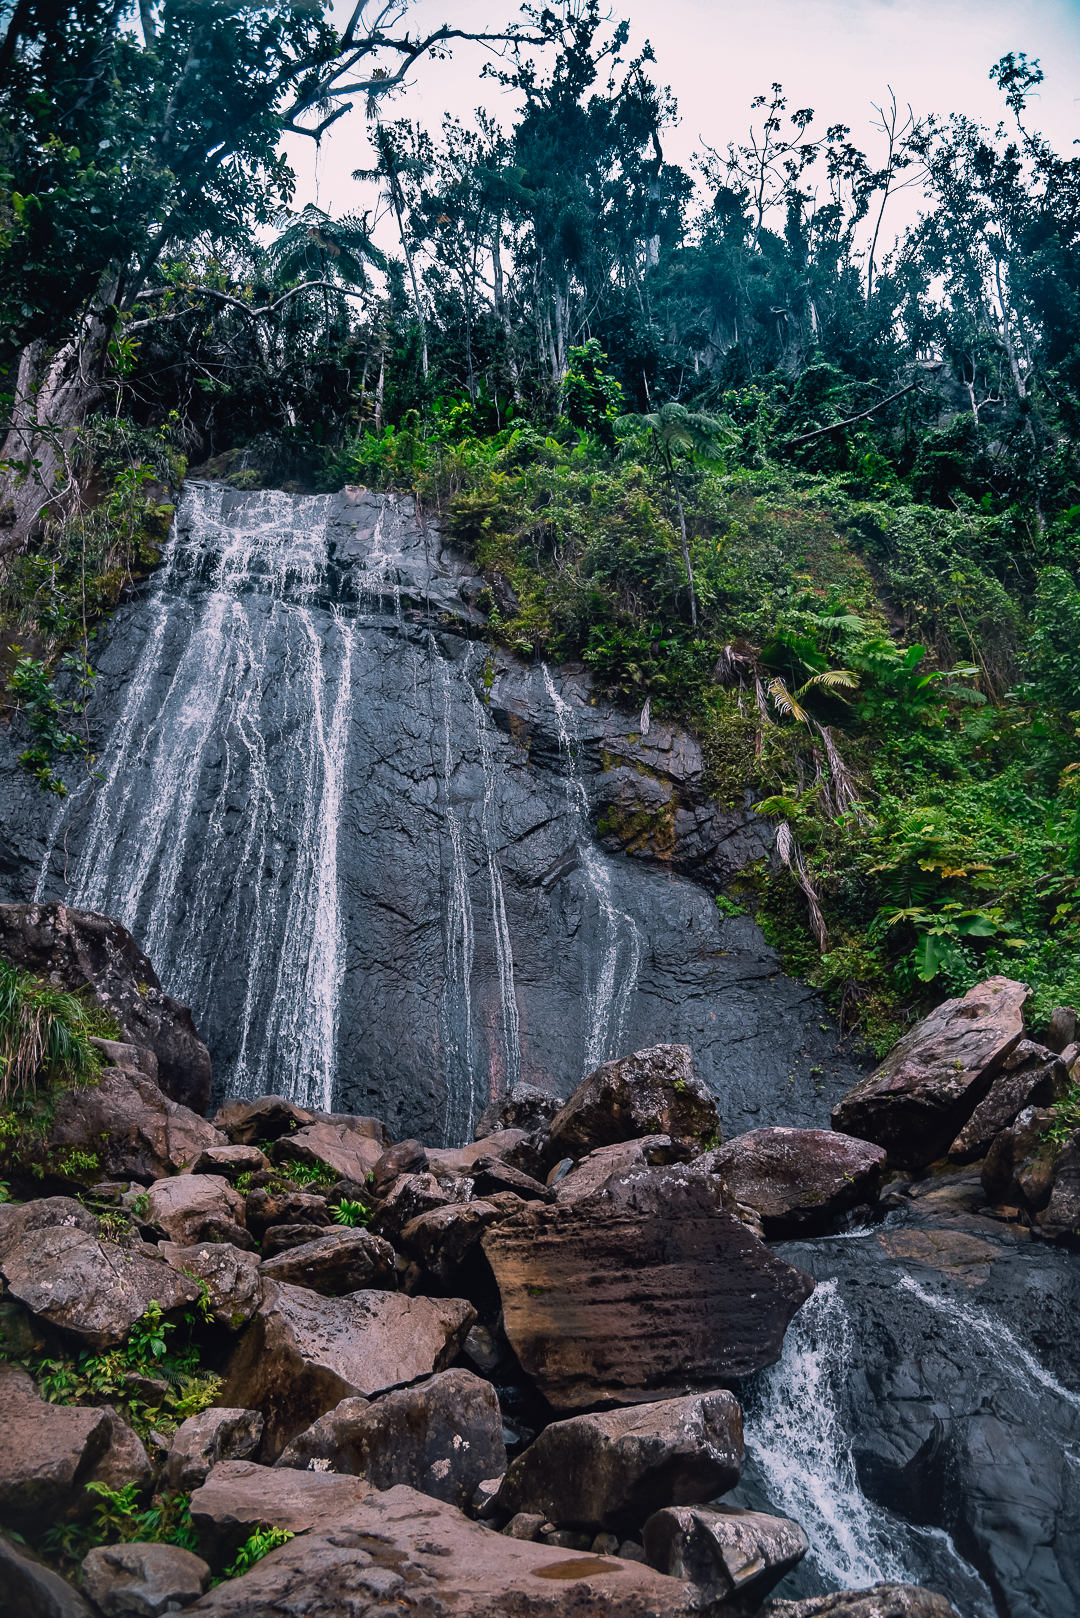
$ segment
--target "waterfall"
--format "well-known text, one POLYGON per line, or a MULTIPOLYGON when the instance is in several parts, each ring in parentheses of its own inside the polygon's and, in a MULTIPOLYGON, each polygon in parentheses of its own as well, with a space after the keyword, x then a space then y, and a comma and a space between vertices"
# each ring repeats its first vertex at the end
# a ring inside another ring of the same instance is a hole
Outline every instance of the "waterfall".
POLYGON ((995 1608, 989 1589, 942 1530, 911 1525, 867 1499, 859 1485, 841 1397, 852 1363, 852 1324, 835 1279, 820 1282, 787 1331, 781 1362, 754 1377, 744 1393, 745 1446, 772 1510, 798 1521, 810 1540, 809 1562, 822 1579, 822 1589, 867 1587, 881 1581, 940 1584, 943 1569, 948 1592, 964 1618, 994 1618, 995 1608))
POLYGON ((617 908, 612 899, 610 870, 593 841, 588 796, 575 760, 576 743, 572 710, 556 688, 548 665, 542 667, 545 688, 553 709, 565 771, 566 804, 585 878, 597 904, 602 932, 598 963, 584 987, 586 1027, 583 1073, 587 1074, 600 1064, 621 1054, 627 1012, 641 967, 642 935, 633 917, 617 908), (623 957, 620 976, 620 953, 623 957))
POLYGON ((453 803, 452 710, 452 687, 450 671, 432 636, 431 645, 442 683, 442 779, 444 816, 450 836, 450 879, 447 887, 444 920, 446 979, 440 1010, 440 1024, 448 1071, 457 1081, 447 1086, 446 1134, 448 1139, 464 1138, 477 1109, 472 1020, 472 977, 474 958, 474 928, 464 830, 453 803))
MULTIPOLYGON (((484 778, 482 813, 482 829, 489 883, 494 938, 499 979, 504 1055, 505 1062, 501 1087, 504 1092, 512 1089, 519 1081, 521 1069, 520 1027, 513 973, 513 958, 501 872, 498 860, 498 840, 494 798, 496 771, 492 750, 491 730, 471 681, 469 687, 484 778)), ((469 658, 464 671, 467 679, 469 658)))

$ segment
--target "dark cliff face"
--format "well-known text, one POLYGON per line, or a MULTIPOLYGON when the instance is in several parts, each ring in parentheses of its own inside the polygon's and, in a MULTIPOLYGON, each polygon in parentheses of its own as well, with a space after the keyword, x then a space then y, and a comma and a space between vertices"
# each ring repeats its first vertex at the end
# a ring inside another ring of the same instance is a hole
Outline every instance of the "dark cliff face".
POLYGON ((749 812, 718 811, 701 793, 701 755, 692 737, 592 699, 586 674, 524 665, 477 641, 479 581, 405 499, 368 495, 307 498, 189 485, 167 562, 148 592, 116 613, 101 647, 94 710, 103 780, 56 807, 14 770, 11 742, 1 780, 0 898, 61 898, 120 917, 150 956, 166 989, 189 1004, 214 1057, 216 1094, 283 1092, 302 1102, 383 1116, 396 1137, 462 1140, 487 1100, 519 1078, 563 1095, 600 1061, 657 1042, 689 1042, 698 1072, 718 1095, 725 1134, 763 1123, 827 1124, 829 1108, 857 1077, 815 995, 784 976, 752 921, 720 917, 713 899, 724 878, 770 850, 771 828, 749 812))

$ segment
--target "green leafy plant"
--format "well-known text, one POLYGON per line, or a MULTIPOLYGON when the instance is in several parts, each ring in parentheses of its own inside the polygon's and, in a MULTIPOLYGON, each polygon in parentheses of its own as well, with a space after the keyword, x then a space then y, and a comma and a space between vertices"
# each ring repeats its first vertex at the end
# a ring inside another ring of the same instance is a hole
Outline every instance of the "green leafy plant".
POLYGON ((375 1209, 367 1207, 359 1201, 342 1198, 333 1211, 334 1221, 341 1225, 352 1228, 369 1226, 375 1209))
POLYGON ((289 1542, 295 1536, 292 1532, 273 1525, 262 1525, 239 1548, 232 1563, 224 1570, 224 1579, 234 1579, 242 1576, 273 1550, 289 1542))
POLYGON ((95 1078, 103 1060, 91 1042, 92 1021, 80 996, 55 989, 0 958, 0 1102, 6 1102, 15 1095, 33 1093, 41 1084, 87 1084, 95 1078))

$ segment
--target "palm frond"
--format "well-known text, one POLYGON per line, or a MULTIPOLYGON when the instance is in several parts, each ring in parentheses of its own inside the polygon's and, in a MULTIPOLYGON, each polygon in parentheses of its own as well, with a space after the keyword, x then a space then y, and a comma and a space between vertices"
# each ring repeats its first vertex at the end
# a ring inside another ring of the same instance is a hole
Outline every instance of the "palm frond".
POLYGON ((781 714, 789 715, 809 725, 809 717, 796 698, 787 688, 782 678, 778 676, 769 681, 768 692, 773 704, 781 714))

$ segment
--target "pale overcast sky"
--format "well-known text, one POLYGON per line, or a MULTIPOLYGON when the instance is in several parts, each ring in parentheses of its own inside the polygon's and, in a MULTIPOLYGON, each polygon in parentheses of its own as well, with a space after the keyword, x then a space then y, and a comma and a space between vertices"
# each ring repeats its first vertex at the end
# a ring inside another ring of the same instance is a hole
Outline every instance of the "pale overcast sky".
MULTIPOLYGON (((743 135, 751 118, 749 102, 775 80, 783 84, 791 109, 813 105, 823 125, 841 120, 851 126, 852 139, 873 154, 872 103, 882 101, 890 84, 901 103, 911 103, 916 113, 960 111, 992 124, 1005 114, 1000 95, 988 79, 989 67, 1010 49, 1040 58, 1046 79, 1030 120, 1065 154, 1080 135, 1080 0, 739 0, 613 0, 612 14, 631 21, 630 54, 650 39, 656 55, 655 77, 677 95, 681 122, 665 136, 665 156, 687 167, 700 138, 719 148, 743 135)), ((479 77, 486 54, 479 46, 457 45, 451 61, 421 63, 408 89, 386 106, 385 116, 415 118, 436 132, 446 110, 468 119, 477 105, 485 105, 507 129, 514 119, 514 101, 493 82, 479 77)), ((372 193, 351 180, 351 170, 371 163, 363 112, 359 107, 330 132, 317 159, 311 143, 291 137, 287 146, 300 180, 297 204, 314 201, 333 214, 372 205, 372 193)), ((410 30, 429 29, 444 21, 463 28, 497 27, 515 14, 492 0, 417 0, 407 13, 410 30)), ((897 211, 891 229, 904 222, 897 211)))

